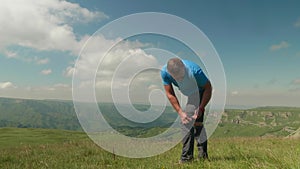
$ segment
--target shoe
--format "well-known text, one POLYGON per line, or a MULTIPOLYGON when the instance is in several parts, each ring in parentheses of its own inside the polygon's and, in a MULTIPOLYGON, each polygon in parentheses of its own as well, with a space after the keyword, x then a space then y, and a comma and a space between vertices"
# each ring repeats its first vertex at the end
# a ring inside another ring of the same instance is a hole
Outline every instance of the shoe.
POLYGON ((207 160, 208 159, 208 155, 207 152, 199 151, 198 155, 198 159, 202 159, 207 160))
POLYGON ((188 163, 192 161, 194 159, 193 158, 186 160, 181 160, 183 159, 179 160, 179 162, 177 163, 181 164, 188 163))
POLYGON ((206 159, 204 160, 208 159, 208 155, 205 151, 205 153, 203 153, 197 157, 200 159, 206 159))
POLYGON ((198 148, 198 159, 208 159, 208 153, 203 151, 204 150, 200 148, 199 150, 198 148))

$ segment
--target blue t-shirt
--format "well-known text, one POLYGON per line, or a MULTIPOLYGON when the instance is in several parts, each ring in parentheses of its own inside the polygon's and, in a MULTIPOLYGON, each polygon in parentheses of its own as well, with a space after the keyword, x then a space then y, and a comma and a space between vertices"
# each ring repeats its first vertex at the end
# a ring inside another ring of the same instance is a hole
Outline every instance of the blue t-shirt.
POLYGON ((164 85, 168 85, 172 84, 176 86, 184 95, 188 96, 198 91, 201 92, 202 92, 203 88, 203 86, 207 83, 208 79, 205 75, 200 67, 195 63, 191 61, 186 60, 182 60, 182 61, 185 66, 185 74, 183 80, 179 81, 177 81, 174 79, 172 77, 168 72, 167 69, 167 65, 165 65, 162 67, 161 74, 162 80, 164 85))

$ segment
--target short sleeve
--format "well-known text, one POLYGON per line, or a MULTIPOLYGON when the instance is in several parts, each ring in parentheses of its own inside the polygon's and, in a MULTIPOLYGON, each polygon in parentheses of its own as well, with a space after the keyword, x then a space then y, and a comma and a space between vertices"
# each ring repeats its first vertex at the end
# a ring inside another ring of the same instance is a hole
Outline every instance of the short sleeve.
POLYGON ((199 70, 195 72, 194 76, 197 82, 198 87, 203 87, 208 81, 208 79, 204 73, 200 68, 199 70))
POLYGON ((168 74, 165 70, 161 70, 161 76, 163 84, 164 85, 170 85, 171 84, 171 80, 168 74))

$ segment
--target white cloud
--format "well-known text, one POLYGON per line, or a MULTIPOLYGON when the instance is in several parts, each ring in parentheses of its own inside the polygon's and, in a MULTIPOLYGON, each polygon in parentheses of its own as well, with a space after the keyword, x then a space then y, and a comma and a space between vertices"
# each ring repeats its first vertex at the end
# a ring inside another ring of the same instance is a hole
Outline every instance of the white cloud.
POLYGON ((70 85, 61 83, 57 83, 59 84, 55 84, 51 86, 42 86, 31 88, 31 91, 40 92, 45 92, 49 91, 58 92, 63 90, 67 90, 70 91, 71 89, 70 85))
POLYGON ((149 56, 142 50, 139 48, 144 47, 144 44, 137 42, 133 42, 127 41, 118 43, 122 39, 118 39, 110 40, 112 39, 107 39, 100 35, 95 36, 91 37, 86 36, 86 37, 82 39, 81 43, 84 44, 88 40, 89 44, 85 46, 85 50, 81 52, 81 57, 77 60, 76 65, 76 72, 73 67, 69 67, 65 70, 64 75, 70 75, 75 72, 77 77, 84 78, 90 75, 95 73, 95 72, 98 67, 98 75, 108 76, 112 76, 114 71, 117 67, 126 57, 131 56, 136 58, 130 60, 134 62, 129 65, 122 65, 128 67, 124 74, 130 69, 132 68, 132 65, 136 66, 141 65, 150 64, 157 61, 152 57, 154 56, 149 56), (110 52, 106 55, 105 55, 108 50, 110 52), (110 50, 113 45, 115 47, 110 50), (97 63, 101 60, 101 63, 97 63))
POLYGON ((279 44, 276 44, 272 45, 269 49, 272 51, 280 50, 281 49, 287 48, 291 45, 285 41, 283 41, 279 44))
POLYGON ((300 17, 294 24, 295 27, 300 28, 300 17))
POLYGON ((6 50, 5 53, 4 53, 7 58, 17 58, 18 56, 16 52, 6 50))
POLYGON ((227 95, 226 102, 227 105, 237 105, 258 106, 295 106, 299 107, 300 106, 299 101, 300 97, 299 93, 299 89, 296 93, 296 89, 292 91, 294 92, 281 91, 275 92, 262 90, 258 92, 259 91, 246 91, 240 92, 240 94, 236 96, 232 95, 227 95))
POLYGON ((54 84, 54 87, 57 88, 69 88, 70 90, 70 85, 66 84, 58 83, 59 84, 54 84))
POLYGON ((31 56, 27 56, 27 54, 25 54, 19 51, 18 52, 16 51, 12 51, 6 50, 4 53, 7 58, 10 59, 15 59, 23 62, 30 63, 34 63, 40 65, 44 64, 48 64, 50 60, 49 58, 42 58, 35 56, 36 57, 31 56), (22 54, 19 54, 20 53, 22 54))
POLYGON ((35 58, 36 65, 37 64, 42 65, 40 64, 45 64, 49 63, 49 58, 39 59, 40 58, 35 58))
POLYGON ((30 90, 33 91, 37 92, 46 91, 58 91, 67 90, 71 90, 71 86, 69 84, 57 83, 57 84, 46 86, 41 86, 31 87, 30 90))
POLYGON ((1 97, 16 97, 20 98, 39 99, 58 99, 71 100, 72 98, 72 94, 71 85, 59 83, 57 84, 46 86, 35 86, 19 87, 15 87, 13 84, 14 88, 7 88, 4 90, 0 90, 1 97))
POLYGON ((99 12, 94 12, 82 7, 77 4, 60 0, 44 0, 40 1, 34 0, 2 0, 0 7, 0 23, 1 27, 0 32, 1 36, 0 41, 0 51, 11 45, 16 45, 28 47, 40 50, 57 50, 77 52, 78 50, 78 42, 72 27, 72 23, 84 23, 96 20, 98 21, 107 18, 106 14, 99 12))
POLYGON ((292 82, 293 85, 300 85, 300 79, 294 79, 292 82))
POLYGON ((44 69, 46 70, 42 70, 40 73, 44 75, 48 75, 52 73, 52 70, 50 69, 44 69))
POLYGON ((63 75, 66 77, 72 77, 73 75, 73 71, 74 73, 75 68, 71 66, 69 66, 65 69, 67 70, 64 70, 63 75))
POLYGON ((0 89, 14 88, 16 88, 16 87, 13 83, 9 82, 0 82, 0 89))
MULTIPOLYGON (((96 93, 99 97, 106 98, 112 90, 128 89, 129 86, 135 88, 134 93, 145 93, 150 85, 157 83, 161 84, 161 80, 158 72, 153 72, 153 70, 142 70, 149 68, 159 68, 160 66, 155 57, 145 52, 142 48, 147 46, 150 44, 144 44, 137 41, 119 41, 122 39, 107 39, 100 35, 95 35, 89 39, 84 51, 82 51, 81 56, 77 61, 75 67, 71 66, 67 67, 63 74, 66 76, 71 76, 74 72, 75 78, 75 82, 81 83, 76 85, 82 93, 82 95, 86 95, 86 90, 93 88, 95 81, 96 93), (143 74, 143 76, 139 76, 139 74, 143 74), (110 52, 106 54, 107 50, 110 52)), ((138 100, 136 96, 134 99, 138 100)))
POLYGON ((238 95, 240 93, 237 91, 232 91, 231 94, 233 96, 238 95))

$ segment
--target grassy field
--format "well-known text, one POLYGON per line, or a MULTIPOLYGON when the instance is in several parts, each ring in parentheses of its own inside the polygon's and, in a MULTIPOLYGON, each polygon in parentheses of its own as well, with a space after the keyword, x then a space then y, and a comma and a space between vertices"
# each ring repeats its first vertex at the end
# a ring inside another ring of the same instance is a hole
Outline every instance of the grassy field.
POLYGON ((300 168, 300 139, 275 138, 243 137, 239 138, 235 137, 223 138, 212 138, 209 142, 209 151, 210 161, 194 161, 190 163, 181 165, 177 164, 181 149, 180 144, 169 151, 157 156, 140 159, 133 159, 121 157, 105 151, 100 148, 87 138, 85 134, 81 132, 64 131, 60 130, 34 129, 0 128, 0 169, 7 169, 20 168, 25 169, 45 168, 58 169, 95 168, 138 169, 147 169, 192 168, 215 168, 230 169, 234 168, 238 169, 245 168, 265 168, 292 169, 300 168))

